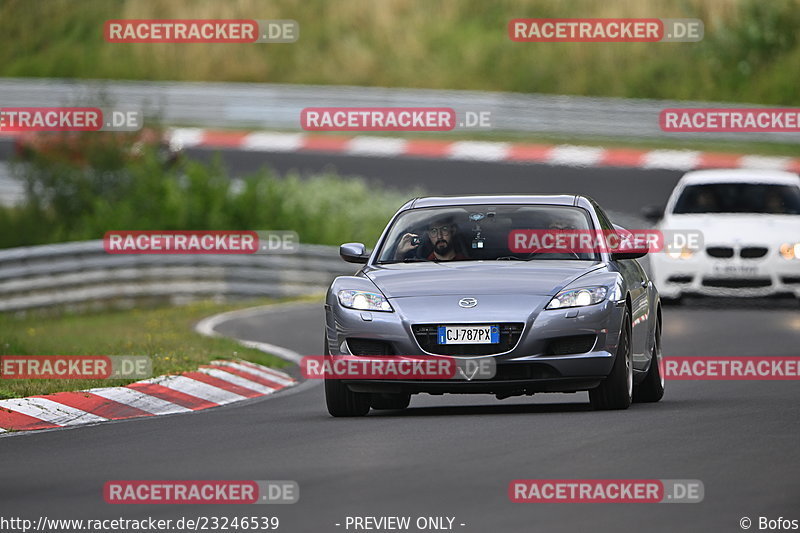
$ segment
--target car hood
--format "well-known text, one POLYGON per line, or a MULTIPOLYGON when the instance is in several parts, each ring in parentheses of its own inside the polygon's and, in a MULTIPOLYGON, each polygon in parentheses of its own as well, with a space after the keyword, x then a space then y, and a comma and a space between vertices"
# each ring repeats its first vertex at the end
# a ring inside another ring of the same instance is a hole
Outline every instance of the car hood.
POLYGON ((688 214, 686 215, 671 215, 659 224, 659 229, 664 230, 693 229, 702 231, 705 244, 722 244, 739 242, 743 244, 775 243, 782 242, 796 242, 800 235, 800 215, 738 214, 688 214))
POLYGON ((380 265, 369 268, 364 273, 383 293, 387 298, 458 295, 467 296, 486 294, 503 295, 523 294, 532 295, 553 295, 574 280, 590 271, 603 268, 604 264, 591 261, 536 260, 528 262, 502 261, 476 261, 441 263, 419 263, 380 265))

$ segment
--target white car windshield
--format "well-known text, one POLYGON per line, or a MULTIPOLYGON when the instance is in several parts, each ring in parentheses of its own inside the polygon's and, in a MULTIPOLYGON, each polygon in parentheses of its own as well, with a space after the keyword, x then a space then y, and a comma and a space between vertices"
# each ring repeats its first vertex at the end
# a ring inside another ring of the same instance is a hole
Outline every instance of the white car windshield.
POLYGON ((753 213, 791 215, 800 215, 800 187, 789 185, 753 183, 714 183, 687 186, 682 192, 673 209, 673 214, 726 213, 753 213))

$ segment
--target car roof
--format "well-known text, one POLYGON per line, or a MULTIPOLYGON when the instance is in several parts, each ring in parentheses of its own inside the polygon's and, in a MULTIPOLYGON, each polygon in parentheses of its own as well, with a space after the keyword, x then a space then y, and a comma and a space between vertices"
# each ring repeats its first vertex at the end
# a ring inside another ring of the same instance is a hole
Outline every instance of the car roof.
POLYGON ((408 203, 406 208, 440 207, 464 205, 476 205, 537 204, 554 205, 573 206, 577 204, 577 199, 576 195, 529 195, 510 194, 506 195, 471 195, 449 196, 435 196, 418 198, 408 203))
POLYGON ((685 174, 681 179, 681 184, 686 185, 693 185, 709 183, 754 183, 777 184, 800 185, 800 176, 790 172, 775 170, 745 169, 718 169, 712 170, 691 171, 685 174))

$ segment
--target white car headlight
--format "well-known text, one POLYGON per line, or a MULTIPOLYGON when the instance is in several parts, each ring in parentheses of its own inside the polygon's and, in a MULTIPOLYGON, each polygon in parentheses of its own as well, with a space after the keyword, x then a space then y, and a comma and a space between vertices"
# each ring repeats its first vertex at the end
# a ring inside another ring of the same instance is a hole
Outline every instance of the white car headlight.
POLYGON ((694 254, 693 250, 689 248, 684 246, 685 247, 668 247, 667 254, 670 258, 675 259, 687 259, 691 258, 694 254))
POLYGON ((382 295, 377 293, 358 290, 340 290, 337 296, 341 305, 348 308, 367 311, 376 311, 391 312, 394 310, 386 298, 382 295))
POLYGON ((581 307, 596 304, 601 302, 605 299, 608 292, 607 287, 585 287, 587 288, 569 289, 565 289, 560 292, 550 301, 546 307, 547 310, 575 307, 581 307))
POLYGON ((788 260, 795 259, 800 259, 800 243, 783 243, 780 248, 780 254, 783 258, 788 260))

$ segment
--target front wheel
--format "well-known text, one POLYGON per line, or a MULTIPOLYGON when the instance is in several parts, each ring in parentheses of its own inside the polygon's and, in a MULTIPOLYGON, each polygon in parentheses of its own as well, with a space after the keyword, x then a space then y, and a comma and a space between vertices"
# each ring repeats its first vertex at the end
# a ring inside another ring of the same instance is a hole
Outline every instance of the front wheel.
MULTIPOLYGON (((366 393, 357 393, 352 391, 338 379, 331 379, 326 377, 324 380, 326 403, 329 414, 334 417, 358 417, 366 415, 370 409, 370 395, 366 393)), ((323 352, 327 358, 330 354, 328 347, 327 337, 325 337, 323 352)))
POLYGON ((370 395, 365 393, 357 393, 352 391, 339 380, 325 378, 325 389, 326 403, 329 414, 335 417, 358 417, 366 415, 370 409, 370 395))
POLYGON ((629 313, 626 308, 623 318, 617 350, 613 366, 610 375, 597 387, 589 391, 591 406, 596 410, 606 410, 627 409, 632 402, 633 388, 633 367, 631 345, 631 333, 632 327, 629 313))

